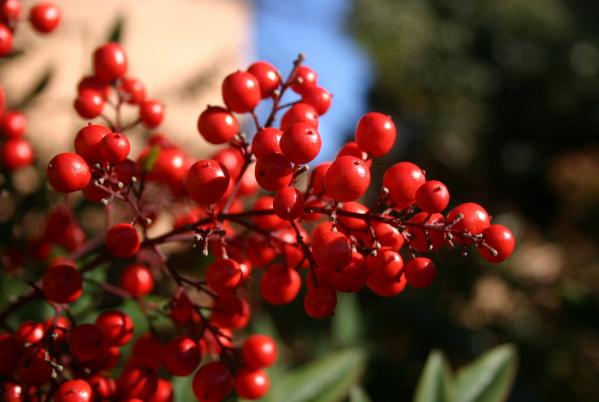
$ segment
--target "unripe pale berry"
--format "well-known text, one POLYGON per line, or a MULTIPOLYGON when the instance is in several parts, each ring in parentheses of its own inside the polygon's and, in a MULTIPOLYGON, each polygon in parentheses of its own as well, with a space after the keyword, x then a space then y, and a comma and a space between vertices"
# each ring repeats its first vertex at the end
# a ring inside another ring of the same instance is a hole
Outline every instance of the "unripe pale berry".
POLYGON ((201 160, 194 163, 189 170, 185 182, 185 187, 191 199, 201 205, 209 205, 217 202, 221 200, 228 188, 230 179, 228 174, 217 161, 211 160, 201 160))
POLYGON ((68 193, 83 189, 88 185, 91 179, 91 172, 85 160, 79 155, 72 153, 61 153, 52 158, 48 165, 47 172, 47 177, 50 184, 57 192, 68 193))
POLYGON ((64 264, 62 265, 56 265, 48 269, 43 276, 42 287, 45 297, 50 301, 61 304, 64 303, 71 303, 77 300, 81 296, 82 290, 82 277, 79 271, 74 266, 64 264))
POLYGON ((350 156, 342 156, 334 161, 327 171, 325 178, 325 184, 327 195, 338 201, 346 202, 349 201, 354 201, 362 196, 366 191, 370 183, 370 171, 365 162, 357 158, 350 156))
POLYGON ((304 122, 299 122, 292 125, 284 131, 280 141, 280 147, 283 154, 292 162, 298 164, 304 164, 309 162, 316 158, 321 150, 322 144, 320 133, 310 123, 304 122))
POLYGON ((361 117, 355 129, 355 141, 362 150, 375 157, 381 156, 387 154, 392 148, 395 142, 397 134, 396 128, 391 118, 380 113, 370 112, 361 117))
POLYGON ((223 144, 231 141, 240 130, 239 124, 236 118, 232 113, 225 109, 220 107, 209 106, 201 113, 198 119, 197 126, 199 132, 206 141, 212 144, 223 144))
POLYGON ((134 226, 128 223, 119 223, 112 226, 106 233, 106 245, 109 251, 114 255, 121 258, 129 257, 135 255, 138 251, 140 247, 140 240, 139 235, 134 226))
POLYGON ((250 73, 241 71, 237 71, 227 76, 222 83, 222 97, 227 108, 237 113, 245 113, 253 110, 257 106, 261 99, 261 91, 257 78, 250 73))

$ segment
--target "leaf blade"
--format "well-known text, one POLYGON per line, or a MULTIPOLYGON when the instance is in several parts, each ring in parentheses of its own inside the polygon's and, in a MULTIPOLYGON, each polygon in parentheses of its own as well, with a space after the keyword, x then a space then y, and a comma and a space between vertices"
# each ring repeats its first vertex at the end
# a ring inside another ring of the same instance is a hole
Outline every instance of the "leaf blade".
POLYGON ((434 349, 429 355, 416 389, 414 402, 450 402, 453 386, 452 374, 446 359, 442 352, 434 349))

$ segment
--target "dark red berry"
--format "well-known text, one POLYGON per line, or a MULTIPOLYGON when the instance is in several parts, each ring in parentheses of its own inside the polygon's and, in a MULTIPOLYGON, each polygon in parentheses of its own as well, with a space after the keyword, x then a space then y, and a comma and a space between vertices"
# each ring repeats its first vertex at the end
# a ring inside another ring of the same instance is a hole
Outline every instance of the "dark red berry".
POLYGON ((213 306, 211 320, 214 324, 224 328, 237 329, 241 329, 247 326, 250 316, 250 308, 247 302, 243 299, 234 295, 220 295, 213 306))
POLYGON ((133 346, 131 356, 132 363, 137 366, 149 368, 156 370, 158 370, 162 363, 162 350, 163 346, 158 338, 149 333, 143 335, 136 340, 133 346))
POLYGON ((200 363, 201 357, 200 349, 198 347, 198 343, 190 338, 183 336, 172 338, 163 348, 163 366, 172 374, 178 376, 186 376, 192 373, 200 363))
POLYGON ((95 50, 93 57, 93 63, 94 75, 105 82, 111 82, 123 77, 126 74, 128 66, 127 57, 125 51, 119 44, 113 43, 108 43, 95 50))
POLYGON ((194 376, 192 386, 195 397, 201 402, 218 402, 222 401, 229 395, 233 388, 233 378, 228 368, 221 362, 210 362, 200 368, 194 376))
POLYGON ((25 399, 25 393, 23 389, 22 385, 15 382, 9 381, 4 381, 0 386, 0 394, 4 398, 3 401, 8 402, 23 402, 25 399))
MULTIPOLYGON (((261 228, 267 230, 271 230, 278 229, 285 225, 285 222, 275 214, 266 214, 264 215, 256 215, 254 218, 255 223, 261 228)), ((270 196, 263 196, 258 198, 251 209, 255 211, 266 210, 272 210, 274 206, 274 198, 270 196)))
POLYGON ((429 286, 433 283, 436 276, 436 268, 434 263, 430 259, 423 257, 418 257, 408 261, 405 267, 404 272, 408 284, 417 288, 425 288, 429 286))
POLYGON ((305 122, 301 122, 291 125, 283 134, 280 141, 280 147, 283 154, 292 162, 298 164, 304 164, 313 160, 320 152, 322 145, 320 133, 309 123, 305 122))
POLYGON ((83 158, 77 154, 71 153, 61 153, 52 158, 48 165, 47 172, 47 177, 50 184, 57 192, 68 193, 83 189, 88 185, 91 179, 91 173, 87 164, 83 158))
POLYGON ((157 390, 149 401, 150 402, 173 402, 174 398, 173 387, 170 381, 159 377, 158 383, 157 390))
POLYGON ((106 377, 100 374, 94 374, 86 379, 86 380, 91 387, 95 398, 108 399, 114 396, 117 390, 116 381, 110 377, 106 377))
POLYGON ((42 286, 43 291, 46 298, 51 301, 59 304, 66 303, 72 303, 80 298, 82 291, 82 277, 80 272, 74 266, 66 264, 62 264, 60 265, 55 265, 47 270, 43 277, 42 286))
POLYGON ((312 247, 313 254, 318 266, 321 268, 332 270, 339 270, 348 266, 352 259, 352 249, 350 240, 340 232, 328 231, 318 236, 314 235, 312 247))
MULTIPOLYGON (((19 361, 16 371, 16 376, 21 383, 32 386, 40 386, 46 383, 50 380, 52 372, 52 365, 47 359, 47 352, 46 348, 36 347, 27 349, 22 355, 19 361)), ((14 371, 11 375, 15 375, 14 371)))
POLYGON ((95 321, 96 325, 102 329, 104 333, 104 336, 108 344, 112 346, 122 346, 128 343, 133 338, 134 332, 133 323, 131 317, 122 311, 114 310, 109 310, 101 313, 95 321))
POLYGON ((239 124, 236 118, 232 113, 225 109, 220 107, 208 106, 200 115, 198 119, 197 126, 199 132, 206 141, 212 144, 223 144, 231 141, 240 130, 239 124))
POLYGON ((497 224, 493 224, 485 228, 482 232, 484 244, 478 244, 478 249, 482 257, 488 261, 493 263, 497 263, 503 261, 512 255, 515 245, 515 240, 511 231, 505 226, 497 224))
POLYGON ((415 196, 417 205, 422 211, 432 213, 441 212, 446 208, 449 203, 450 197, 447 187, 441 182, 436 180, 432 180, 426 182, 418 188, 415 196))
POLYGON ((220 294, 228 293, 232 292, 242 284, 243 280, 243 275, 239 263, 232 259, 218 259, 208 267, 206 275, 206 280, 209 286, 216 292, 220 294))
POLYGON ((94 324, 81 324, 71 329, 68 340, 69 349, 74 356, 81 361, 85 361, 93 359, 105 352, 107 345, 103 330, 98 326, 94 324))
POLYGON ((112 226, 106 233, 106 245, 109 251, 114 255, 121 258, 129 257, 135 255, 138 251, 140 247, 140 240, 139 235, 134 226, 128 223, 120 223, 112 226))
POLYGON ((275 341, 270 336, 258 334, 250 335, 244 342, 241 350, 243 359, 244 365, 249 368, 259 369, 269 367, 275 363, 277 359, 277 347, 275 341))
POLYGON ((368 188, 370 183, 370 171, 364 161, 351 156, 342 156, 334 161, 329 168, 325 176, 325 186, 328 195, 338 201, 347 202, 356 200, 364 194, 368 188))
POLYGON ((123 270, 120 277, 120 286, 127 291, 134 297, 140 297, 151 293, 154 287, 154 280, 151 271, 145 266, 137 264, 126 266, 123 270))
POLYGON ((49 33, 55 30, 61 21, 61 12, 59 7, 52 3, 48 2, 41 2, 30 9, 29 20, 35 30, 41 33, 49 33))
POLYGON ((253 370, 247 368, 243 368, 237 372, 234 382, 234 387, 237 394, 242 398, 252 400, 259 399, 266 395, 270 388, 270 380, 267 373, 260 369, 253 370))
POLYGON ((185 183, 185 187, 191 199, 201 205, 208 205, 213 204, 221 200, 228 188, 230 179, 228 174, 217 161, 211 160, 201 160, 194 163, 189 170, 185 183))
POLYGON ((222 83, 222 97, 227 108, 237 113, 245 113, 253 110, 257 106, 261 99, 261 91, 257 78, 250 73, 241 71, 237 71, 227 76, 222 83))
POLYGON ((334 271, 331 276, 331 282, 335 289, 340 292, 360 292, 365 286, 369 276, 369 272, 363 257, 360 253, 353 253, 352 260, 349 265, 342 269, 334 271))
POLYGON ((361 117, 355 129, 355 140, 361 150, 375 157, 381 156, 386 154, 392 149, 396 139, 397 133, 395 125, 390 117, 380 113, 370 112, 361 117))
POLYGON ((257 80, 259 84, 261 96, 263 98, 269 98, 281 83, 281 77, 279 72, 273 65, 265 61, 259 61, 254 63, 248 68, 248 72, 252 74, 257 80))
POLYGON ((385 173, 383 179, 383 184, 389 191, 389 195, 392 201, 396 204, 396 208, 401 210, 414 204, 417 191, 421 185, 425 183, 425 176, 423 171, 415 164, 408 162, 399 162, 390 167, 385 173))
POLYGON ((13 335, 7 334, 0 334, 0 375, 7 377, 12 376, 15 371, 23 350, 22 346, 13 335))
POLYGON ((335 290, 332 287, 321 284, 318 286, 309 288, 304 299, 304 308, 306 312, 310 317, 320 319, 332 316, 334 313, 337 303, 337 298, 335 290))
POLYGON ((118 393, 126 400, 136 398, 143 401, 147 401, 153 396, 157 389, 158 385, 158 378, 156 373, 153 369, 145 368, 128 368, 122 373, 118 381, 118 393))
POLYGON ((279 191, 290 184, 293 176, 293 170, 292 165, 288 158, 281 154, 275 153, 270 153, 258 159, 256 164, 255 171, 256 180, 261 187, 268 191, 279 191))

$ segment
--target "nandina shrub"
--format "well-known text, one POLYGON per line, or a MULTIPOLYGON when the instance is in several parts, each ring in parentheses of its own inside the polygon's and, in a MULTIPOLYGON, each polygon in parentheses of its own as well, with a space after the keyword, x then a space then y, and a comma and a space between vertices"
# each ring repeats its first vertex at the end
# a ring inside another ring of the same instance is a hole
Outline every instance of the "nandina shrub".
MULTIPOLYGON (((73 109, 87 122, 73 136, 73 148, 52 157, 46 171, 47 183, 65 199, 46 213, 44 231, 26 246, 4 249, 11 262, 31 258, 44 270, 38 278, 23 274, 31 288, 0 311, 0 374, 3 380, 3 392, 14 400, 90 401, 95 400, 171 401, 173 397, 172 376, 193 376, 191 390, 199 401, 221 401, 233 392, 245 399, 259 399, 269 392, 270 382, 266 369, 277 361, 277 345, 267 334, 245 334, 255 303, 285 304, 302 302, 306 315, 319 320, 334 315, 338 293, 369 291, 384 297, 394 297, 407 287, 426 288, 434 282, 437 268, 430 255, 441 248, 474 249, 485 259, 496 264, 511 256, 515 243, 509 228, 494 223, 483 206, 469 201, 447 209, 451 202, 449 188, 414 163, 399 160, 385 171, 382 188, 371 188, 371 159, 388 154, 399 137, 392 117, 372 111, 357 119, 355 140, 345 145, 334 160, 307 168, 320 152, 323 140, 317 125, 334 103, 331 93, 319 86, 317 72, 305 65, 301 54, 286 77, 264 60, 224 77, 222 84, 223 104, 200 111, 197 123, 199 134, 210 144, 227 144, 210 158, 198 160, 160 134, 149 135, 139 155, 132 155, 129 140, 132 129, 140 124, 151 130, 159 126, 166 110, 160 101, 148 98, 143 83, 130 75, 125 48, 115 43, 108 43, 93 51, 91 75, 80 78, 73 109), (71 310, 87 292, 97 299, 108 294, 139 306, 148 320, 149 333, 140 333, 127 313, 117 308, 101 312, 95 321, 79 321, 71 310), (165 246, 172 243, 197 248, 214 258, 202 275, 190 274, 176 264, 165 246), (83 231, 73 192, 105 209, 105 230, 92 239, 83 231), (15 329, 7 323, 11 315, 35 300, 43 300, 55 312, 46 322, 24 321, 15 329), (168 231, 158 235, 149 235, 156 219, 175 214, 168 231), (270 105, 270 112, 263 122, 254 111, 262 101, 270 105), (116 278, 98 281, 94 273, 109 269, 118 271, 116 278), (136 108, 139 118, 126 122, 121 119, 123 108, 136 108), (159 327, 152 323, 156 315, 167 315, 168 325, 159 327), (244 114, 253 130, 251 137, 242 131, 244 114), (294 92, 297 100, 282 104, 284 94, 294 92), (47 252, 57 244, 64 253, 58 257, 47 252), (157 286, 159 277, 175 286, 157 286), (120 356, 127 344, 133 344, 126 356, 120 356), (259 288, 259 301, 250 291, 259 288), (369 191, 377 196, 367 204, 369 191), (113 370, 123 360, 123 370, 113 370)), ((27 118, 17 110, 4 110, 4 93, 0 86, 0 152, 3 170, 11 172, 33 163, 32 146, 24 138, 27 118)), ((32 10, 30 21, 39 32, 51 32, 60 21, 60 13, 46 2, 32 10)), ((4 10, 5 24, 0 25, 0 54, 8 54, 16 20, 4 10)))

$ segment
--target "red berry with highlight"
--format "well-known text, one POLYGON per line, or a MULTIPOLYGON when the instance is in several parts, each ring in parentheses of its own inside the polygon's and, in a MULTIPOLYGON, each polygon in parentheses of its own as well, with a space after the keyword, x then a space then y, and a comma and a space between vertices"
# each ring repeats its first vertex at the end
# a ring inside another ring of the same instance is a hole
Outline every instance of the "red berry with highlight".
POLYGON ((274 153, 270 153, 258 159, 256 164, 255 171, 256 180, 261 187, 268 191, 278 191, 289 185, 293 177, 293 169, 290 161, 285 155, 274 153))
POLYGON ((244 113, 252 111, 258 104, 261 99, 261 90, 258 81, 255 76, 250 73, 241 71, 237 71, 227 76, 224 80, 221 87, 223 100, 227 108, 237 113, 244 113))
POLYGON ((192 384, 192 388, 195 396, 199 402, 218 402, 222 401, 229 395, 233 388, 233 378, 228 368, 221 362, 210 362, 199 369, 194 376, 192 384))
POLYGON ((291 268, 288 268, 283 265, 272 265, 264 274, 260 282, 260 295, 271 304, 276 305, 283 305, 292 302, 297 296, 301 287, 301 278, 297 271, 291 268))
POLYGON ((240 130, 239 124, 236 118, 232 113, 225 109, 220 107, 208 106, 200 115, 198 119, 197 126, 199 132, 206 141, 212 144, 223 144, 231 141, 240 130))
POLYGON ((503 225, 494 224, 487 227, 482 231, 483 239, 487 246, 491 247, 493 250, 490 249, 483 244, 478 244, 477 247, 479 252, 484 259, 490 262, 495 263, 501 262, 511 256, 515 247, 515 240, 511 231, 503 225))
POLYGON ((101 143, 101 150, 103 159, 108 162, 113 163, 121 162, 127 159, 131 148, 129 140, 124 134, 112 132, 102 138, 101 143))
POLYGON ((0 23, 0 57, 6 56, 12 51, 13 43, 13 34, 11 30, 4 24, 0 23))
POLYGON ((301 122, 305 122, 311 124, 314 128, 318 128, 319 123, 318 118, 318 114, 313 106, 306 103, 301 102, 293 105, 283 114, 280 125, 282 130, 286 130, 294 124, 301 122))
POLYGON ((25 133, 27 129, 27 120, 24 114, 18 111, 7 111, 0 115, 0 135, 11 138, 21 137, 25 133))
POLYGON ((189 170, 185 182, 185 187, 191 199, 201 205, 211 205, 221 200, 228 188, 230 179, 226 170, 216 160, 201 160, 194 163, 189 170))
POLYGON ((258 158, 262 158, 268 154, 275 153, 281 153, 280 145, 280 141, 283 134, 281 130, 271 127, 267 127, 259 129, 252 140, 252 153, 258 158))
MULTIPOLYGON (((452 209, 447 215, 447 222, 452 225, 452 229, 456 231, 465 232, 472 234, 479 234, 490 225, 491 218, 483 207, 475 203, 470 202, 461 204, 452 209)), ((459 243, 462 242, 467 245, 472 244, 472 240, 456 234, 453 239, 459 243)))
POLYGON ((286 187, 278 192, 274 198, 273 205, 275 214, 282 219, 287 220, 295 220, 302 216, 304 208, 304 198, 302 193, 294 187, 286 187))
POLYGON ((338 201, 344 202, 357 200, 365 193, 369 186, 370 182, 370 170, 364 161, 351 156, 342 156, 334 161, 329 168, 325 177, 325 184, 327 195, 338 201))
POLYGON ((74 102, 74 107, 77 112, 82 118, 87 119, 92 119, 98 116, 102 113, 104 107, 105 101, 101 93, 95 90, 89 89, 85 89, 80 92, 74 102))
POLYGON ((429 286, 433 283, 436 276, 436 268, 434 263, 428 258, 422 257, 418 257, 408 261, 405 267, 404 273, 408 284, 416 288, 425 288, 429 286))
POLYGON ((131 317, 122 311, 114 310, 109 310, 101 313, 95 321, 96 325, 101 328, 108 344, 112 346, 122 346, 128 343, 133 338, 134 332, 133 323, 131 317))
POLYGON ((314 86, 306 88, 302 93, 302 102, 310 105, 314 108, 318 115, 324 115, 329 109, 331 105, 332 101, 332 94, 325 89, 321 87, 314 86))
POLYGON ((93 392, 91 386, 84 380, 75 379, 64 382, 60 385, 53 396, 53 402, 89 402, 93 401, 93 392))
POLYGON ((293 83, 291 87, 293 91, 299 94, 303 94, 306 89, 316 86, 318 78, 317 73, 311 68, 304 65, 300 65, 296 70, 292 78, 293 83))
POLYGON ((300 122, 292 125, 284 132, 281 138, 280 145, 282 153, 292 162, 298 164, 304 164, 309 162, 316 158, 321 150, 322 144, 320 133, 310 123, 300 122))
POLYGON ((234 381, 234 387, 237 394, 242 398, 252 400, 259 399, 266 395, 270 388, 270 380, 266 372, 260 369, 254 370, 243 368, 237 374, 234 381))
POLYGON ((151 293, 154 287, 154 279, 150 270, 145 266, 137 264, 126 266, 120 276, 120 286, 127 291, 134 297, 141 297, 151 293))
POLYGON ((105 82, 111 82, 123 77, 126 74, 128 66, 127 57, 125 51, 119 44, 113 43, 108 43, 95 50, 93 57, 93 63, 94 75, 105 82))
POLYGON ((244 364, 247 367, 257 369, 269 367, 275 363, 277 359, 277 347, 275 342, 271 337, 266 335, 255 334, 249 336, 244 342, 241 350, 244 364))
POLYGON ((0 165, 10 170, 14 170, 29 166, 33 163, 34 157, 34 152, 30 143, 22 138, 10 138, 0 144, 0 165))
POLYGON ((395 125, 390 117, 380 113, 370 112, 361 117, 355 129, 355 141, 362 150, 375 157, 381 156, 386 154, 392 149, 396 139, 397 133, 395 125))
POLYGON ((128 223, 120 223, 112 226, 106 233, 106 245, 109 251, 114 255, 121 258, 129 257, 135 255, 138 251, 140 247, 140 240, 139 235, 134 226, 128 223))
POLYGON ((91 172, 85 160, 79 155, 72 153, 61 153, 52 158, 48 165, 47 172, 47 177, 50 184, 56 191, 64 193, 70 193, 85 188, 89 183, 91 179, 91 172))
POLYGON ((190 374, 196 369, 199 364, 201 359, 201 355, 198 343, 190 338, 183 336, 172 338, 163 348, 163 365, 170 373, 176 376, 186 376, 190 374))
POLYGON ((29 15, 29 21, 35 30, 41 33, 49 33, 55 30, 61 22, 61 12, 58 6, 49 2, 41 2, 31 8, 29 15))
POLYGON ((436 180, 432 180, 426 182, 420 186, 415 195, 417 205, 422 211, 432 213, 441 212, 446 208, 449 203, 450 197, 448 189, 442 182, 436 180))
POLYGON ((139 118, 144 126, 148 128, 155 128, 159 126, 162 122, 164 117, 164 107, 162 103, 156 100, 145 100, 140 104, 139 109, 139 118))
POLYGON ((259 61, 254 63, 248 68, 248 72, 252 74, 257 80, 259 84, 261 96, 263 98, 269 98, 273 93, 281 85, 281 77, 279 71, 271 64, 265 61, 259 61))
POLYGON ((232 292, 240 286, 243 281, 243 275, 239 263, 232 259, 218 259, 208 267, 206 275, 206 280, 211 289, 220 294, 228 293, 232 292))
POLYGON ((126 77, 120 81, 119 90, 121 91, 123 99, 130 104, 140 104, 145 101, 146 96, 146 92, 145 88, 143 84, 140 80, 130 77, 126 77))
POLYGON ((389 195, 392 201, 396 204, 396 208, 401 210, 415 204, 416 193, 420 186, 425 183, 425 176, 423 171, 416 165, 410 162, 399 162, 390 167, 385 173, 383 179, 383 184, 389 191, 389 195))

